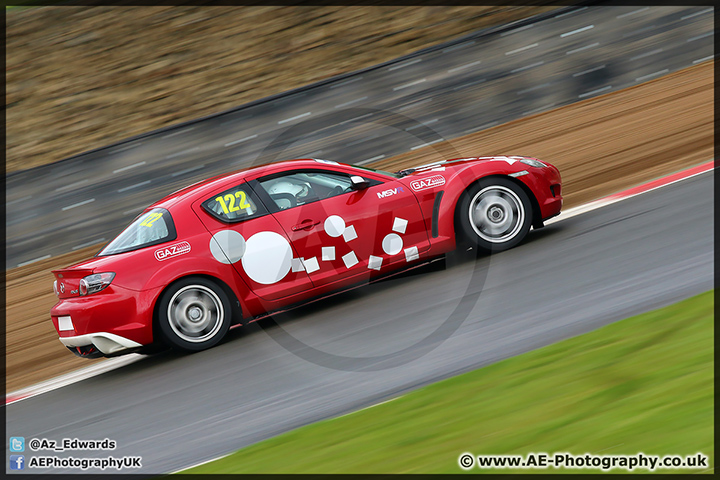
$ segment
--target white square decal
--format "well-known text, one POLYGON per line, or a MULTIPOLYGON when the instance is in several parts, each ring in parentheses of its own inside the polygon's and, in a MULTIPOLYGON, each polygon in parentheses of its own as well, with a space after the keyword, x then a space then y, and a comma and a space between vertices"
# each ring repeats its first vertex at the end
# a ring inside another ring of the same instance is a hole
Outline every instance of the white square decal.
POLYGON ((74 327, 70 316, 62 316, 58 317, 58 330, 61 331, 70 331, 74 330, 74 327))
POLYGON ((325 261, 331 261, 335 260, 335 247, 329 246, 331 247, 322 247, 322 260, 325 261))
POLYGON ((368 262, 368 267, 369 269, 380 270, 382 263, 383 259, 384 258, 371 255, 370 256, 368 262))
POLYGON ((300 258, 293 258, 291 262, 292 273, 293 272, 297 272, 305 270, 305 269, 302 262, 300 258))
POLYGON ((403 234, 405 233, 408 222, 407 220, 400 218, 396 217, 394 220, 393 226, 392 230, 399 233, 403 234))
POLYGON ((355 229, 353 225, 346 227, 343 233, 343 237, 346 242, 348 242, 352 240, 357 238, 357 234, 355 229))
POLYGON ((417 246, 413 246, 404 250, 406 258, 406 261, 409 262, 419 259, 419 255, 417 246))
POLYGON ((307 273, 311 273, 315 271, 319 270, 319 265, 318 261, 316 257, 313 257, 309 259, 302 259, 302 261, 304 265, 307 272, 307 273))
POLYGON ((343 262, 345 263, 346 268, 350 268, 358 263, 358 260, 356 255, 352 250, 351 252, 343 256, 342 257, 343 262))

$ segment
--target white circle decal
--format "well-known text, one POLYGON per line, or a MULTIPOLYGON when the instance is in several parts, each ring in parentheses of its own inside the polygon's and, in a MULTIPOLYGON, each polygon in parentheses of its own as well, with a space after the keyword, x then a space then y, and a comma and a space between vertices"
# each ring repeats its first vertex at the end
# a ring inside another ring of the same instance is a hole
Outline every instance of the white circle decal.
POLYGON ((245 254, 242 258, 242 263, 245 273, 254 281, 261 284, 273 284, 283 279, 291 269, 293 255, 291 246, 283 236, 275 232, 263 231, 253 235, 247 240, 245 254))
POLYGON ((335 215, 331 215, 325 220, 324 224, 324 228, 328 235, 332 237, 337 237, 341 236, 344 232, 346 227, 345 222, 342 217, 335 215))
POLYGON ((243 256, 246 250, 246 243, 241 234, 233 230, 222 230, 214 234, 210 241, 210 249, 212 254, 217 261, 226 264, 231 264, 240 260, 243 256))
POLYGON ((403 246, 403 240, 399 235, 394 233, 390 233, 384 237, 382 243, 382 247, 384 252, 389 255, 393 255, 397 254, 402 250, 403 246))

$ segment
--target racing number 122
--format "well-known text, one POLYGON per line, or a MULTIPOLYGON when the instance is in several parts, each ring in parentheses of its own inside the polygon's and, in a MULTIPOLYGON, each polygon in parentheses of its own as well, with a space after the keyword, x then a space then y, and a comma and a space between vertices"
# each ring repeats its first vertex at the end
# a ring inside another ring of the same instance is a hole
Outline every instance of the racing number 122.
POLYGON ((246 209, 251 207, 251 205, 247 203, 246 195, 244 191, 240 190, 234 194, 226 194, 223 199, 222 195, 215 198, 216 201, 220 204, 223 211, 226 214, 237 211, 242 209, 246 209), (235 198, 240 199, 239 206, 235 206, 235 198), (229 205, 229 209, 225 201, 226 200, 229 205))

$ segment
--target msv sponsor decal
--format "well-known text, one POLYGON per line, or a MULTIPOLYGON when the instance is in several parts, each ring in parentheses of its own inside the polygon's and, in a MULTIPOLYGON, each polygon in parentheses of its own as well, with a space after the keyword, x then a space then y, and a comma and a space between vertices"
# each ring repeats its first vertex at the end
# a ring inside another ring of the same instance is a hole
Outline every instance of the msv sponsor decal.
POLYGON ((166 259, 178 256, 190 252, 191 248, 190 244, 186 240, 178 243, 159 249, 154 252, 155 257, 158 261, 162 261, 166 259))
POLYGON ((397 188, 390 189, 380 192, 377 193, 378 198, 382 199, 396 194, 404 191, 402 187, 395 187, 397 188))
POLYGON ((433 175, 433 176, 425 178, 412 181, 410 185, 413 190, 418 191, 443 185, 445 184, 445 178, 441 175, 433 175))

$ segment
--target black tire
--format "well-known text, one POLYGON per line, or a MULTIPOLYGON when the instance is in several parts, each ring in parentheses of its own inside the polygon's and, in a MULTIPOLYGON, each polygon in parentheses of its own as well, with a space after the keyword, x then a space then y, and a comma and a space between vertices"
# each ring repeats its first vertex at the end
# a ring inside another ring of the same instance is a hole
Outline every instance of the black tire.
POLYGON ((512 248, 521 242, 530 230, 533 215, 531 202, 524 190, 513 181, 502 177, 490 177, 479 181, 468 189, 461 197, 456 210, 456 224, 460 238, 458 244, 460 248, 467 244, 489 253, 499 252, 512 248))
POLYGON ((164 343, 175 349, 187 351, 201 351, 212 347, 222 340, 229 329, 232 319, 232 306, 226 293, 213 281, 200 277, 188 277, 178 281, 163 293, 158 306, 157 319, 160 334, 164 343))

